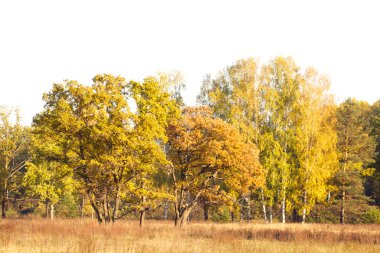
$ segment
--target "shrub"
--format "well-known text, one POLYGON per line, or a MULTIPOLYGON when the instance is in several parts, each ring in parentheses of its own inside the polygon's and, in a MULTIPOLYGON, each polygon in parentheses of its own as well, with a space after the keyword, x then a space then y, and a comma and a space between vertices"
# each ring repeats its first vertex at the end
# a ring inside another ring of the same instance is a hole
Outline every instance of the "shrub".
POLYGON ((231 221, 231 217, 230 210, 228 208, 224 207, 221 207, 216 210, 217 211, 212 212, 211 219, 212 221, 226 223, 224 222, 229 222, 231 221))
POLYGON ((371 223, 380 224, 380 212, 379 208, 375 207, 370 207, 368 211, 365 213, 364 218, 364 219, 366 223, 371 223))

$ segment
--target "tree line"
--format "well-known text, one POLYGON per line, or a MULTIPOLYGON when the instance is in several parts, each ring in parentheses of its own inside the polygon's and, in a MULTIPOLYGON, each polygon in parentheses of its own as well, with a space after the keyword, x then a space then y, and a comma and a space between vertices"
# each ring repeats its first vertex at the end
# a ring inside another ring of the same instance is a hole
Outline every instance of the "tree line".
POLYGON ((43 214, 54 218, 56 212, 60 215, 70 217, 86 216, 89 212, 102 224, 125 218, 138 218, 142 226, 147 216, 161 212, 165 220, 171 212, 175 225, 182 226, 188 222, 190 214, 200 207, 206 220, 211 213, 213 220, 221 221, 262 219, 266 222, 280 221, 307 222, 338 222, 343 223, 380 222, 380 159, 379 155, 380 137, 380 100, 372 105, 350 98, 337 105, 329 90, 329 79, 313 68, 302 69, 289 57, 275 57, 263 65, 253 58, 240 60, 220 71, 216 76, 206 75, 197 98, 198 106, 189 107, 184 105, 182 94, 185 86, 181 72, 159 73, 140 82, 127 80, 123 77, 106 74, 94 76, 91 87, 72 80, 54 84, 51 90, 43 96, 44 109, 34 117, 32 126, 21 126, 18 112, 4 106, 0 111, 0 180, 2 219, 10 212, 12 216, 43 214))

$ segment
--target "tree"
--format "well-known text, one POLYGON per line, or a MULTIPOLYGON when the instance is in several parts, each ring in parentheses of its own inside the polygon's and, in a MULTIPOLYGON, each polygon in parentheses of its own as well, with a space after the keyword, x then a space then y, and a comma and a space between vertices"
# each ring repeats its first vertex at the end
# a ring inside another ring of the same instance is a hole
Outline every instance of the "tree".
MULTIPOLYGON (((67 81, 63 84, 55 84, 50 92, 44 96, 45 110, 34 118, 35 126, 51 131, 44 134, 52 135, 56 144, 62 151, 60 161, 74 170, 74 174, 80 181, 85 190, 100 223, 114 221, 128 214, 131 210, 131 197, 143 189, 141 198, 146 198, 145 193, 144 181, 149 180, 158 163, 162 163, 165 159, 161 143, 165 141, 165 130, 171 115, 175 114, 174 104, 167 93, 162 91, 155 79, 149 78, 141 84, 137 82, 127 82, 121 76, 103 75, 98 75, 93 78, 93 83, 91 87, 82 85, 74 81, 67 81), (132 113, 129 108, 128 99, 134 99, 137 106, 137 113, 132 113)), ((144 208, 140 210, 145 214, 144 208)))
POLYGON ((220 189, 220 185, 223 184, 227 185, 231 192, 248 192, 251 188, 255 188, 261 186, 264 176, 258 161, 258 151, 254 145, 244 141, 235 128, 219 119, 212 118, 210 109, 206 107, 196 107, 194 108, 185 108, 183 112, 183 117, 178 123, 170 125, 168 130, 170 150, 169 155, 172 165, 171 173, 173 182, 175 201, 175 211, 176 213, 175 224, 181 226, 185 224, 192 209, 198 202, 200 198, 206 194, 225 195, 230 194, 220 189))
MULTIPOLYGON (((236 61, 233 65, 228 66, 218 73, 218 75, 212 80, 210 75, 206 75, 202 84, 200 93, 197 98, 198 103, 210 106, 213 110, 213 114, 236 127, 245 140, 252 142, 257 146, 259 145, 259 135, 261 120, 260 108, 261 104, 260 90, 258 68, 258 64, 256 60, 252 58, 236 61)), ((244 200, 247 212, 247 216, 250 217, 250 202, 251 194, 249 193, 245 196, 241 196, 244 200)))
POLYGON ((158 72, 156 78, 157 82, 164 92, 171 94, 171 98, 174 99, 179 106, 183 106, 185 105, 183 99, 182 93, 186 88, 185 79, 183 73, 179 71, 173 71, 171 72, 158 72))
POLYGON ((299 120, 296 133, 296 146, 297 165, 293 174, 295 179, 293 193, 293 200, 301 215, 303 224, 306 220, 306 216, 317 201, 324 201, 327 195, 328 181, 331 179, 338 167, 338 161, 336 149, 335 112, 335 108, 332 96, 328 93, 329 83, 328 79, 322 75, 319 75, 315 69, 308 68, 303 76, 303 80, 300 86, 299 109, 299 120))
POLYGON ((372 197, 376 204, 376 205, 380 206, 380 99, 371 106, 370 122, 372 130, 370 134, 376 141, 376 148, 375 153, 376 151, 375 162, 370 166, 375 169, 372 175, 368 176, 366 182, 366 191, 368 195, 372 197))
POLYGON ((272 140, 277 148, 272 151, 265 152, 270 156, 279 158, 276 163, 270 163, 268 169, 268 175, 272 175, 271 178, 276 178, 276 182, 270 179, 270 182, 276 183, 269 188, 276 192, 270 194, 280 200, 281 204, 281 220, 284 224, 286 220, 286 208, 292 204, 289 200, 291 181, 291 172, 296 165, 295 152, 296 129, 299 122, 300 107, 299 106, 301 75, 298 68, 292 58, 275 57, 269 64, 263 66, 260 80, 262 87, 262 96, 264 97, 263 114, 264 119, 263 132, 267 134, 272 140))
POLYGON ((165 92, 158 82, 156 78, 148 77, 142 83, 130 81, 132 95, 137 105, 137 110, 134 116, 134 125, 133 133, 136 139, 134 162, 137 164, 135 172, 134 186, 136 190, 132 192, 134 200, 140 213, 140 224, 142 227, 146 212, 153 210, 159 206, 157 201, 171 198, 157 178, 163 171, 168 162, 163 148, 167 140, 166 130, 169 123, 175 121, 179 113, 177 106, 178 102, 175 97, 171 98, 169 93, 165 92))
POLYGON ((6 218, 6 212, 9 196, 17 190, 21 179, 21 170, 24 168, 25 164, 28 160, 28 151, 29 131, 27 127, 20 126, 20 117, 18 109, 14 111, 5 107, 1 107, 0 110, 0 191, 2 218, 6 218), (16 121, 13 124, 12 120, 16 121))
POLYGON ((131 178, 133 174, 132 168, 131 149, 133 145, 130 136, 132 120, 127 101, 123 94, 127 84, 123 78, 106 75, 98 75, 93 79, 94 83, 92 87, 84 86, 74 81, 67 81, 63 84, 55 84, 50 92, 44 95, 45 105, 44 111, 35 117, 34 124, 38 127, 50 130, 44 134, 53 135, 57 146, 63 150, 63 154, 59 159, 74 170, 74 174, 81 182, 86 191, 99 222, 105 222, 114 221, 118 216, 120 204, 121 192, 125 190, 126 184, 131 178))
POLYGON ((368 119, 369 115, 369 105, 364 102, 359 102, 354 99, 349 98, 340 105, 337 110, 337 129, 338 139, 337 146, 339 153, 340 168, 336 175, 336 180, 340 193, 341 203, 340 222, 345 224, 346 210, 349 203, 347 200, 352 199, 355 195, 349 193, 358 191, 351 190, 350 182, 357 181, 354 177, 359 177, 360 173, 354 173, 355 169, 361 172, 370 164, 375 160, 373 160, 375 153, 375 140, 369 135, 371 131, 368 119))
POLYGON ((30 161, 26 165, 26 172, 23 178, 23 185, 27 187, 27 192, 32 196, 38 196, 45 205, 47 218, 49 215, 49 207, 50 209, 50 218, 54 220, 54 215, 55 205, 61 200, 63 196, 72 194, 78 187, 78 183, 74 178, 72 168, 63 162, 61 158, 64 154, 62 148, 56 140, 56 135, 45 125, 36 123, 36 120, 31 132, 32 134, 30 145, 30 161))

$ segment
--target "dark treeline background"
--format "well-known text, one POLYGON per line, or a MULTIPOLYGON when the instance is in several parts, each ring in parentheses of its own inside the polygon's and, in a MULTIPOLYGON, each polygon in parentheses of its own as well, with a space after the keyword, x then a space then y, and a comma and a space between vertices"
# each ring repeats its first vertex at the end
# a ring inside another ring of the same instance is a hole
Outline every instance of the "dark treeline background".
POLYGON ((197 100, 198 106, 188 107, 183 103, 184 79, 180 72, 159 73, 140 82, 128 81, 122 77, 105 74, 95 76, 91 87, 71 80, 55 85, 43 97, 45 104, 43 111, 36 115, 31 126, 21 126, 18 111, 5 107, 0 108, 0 195, 2 217, 90 217, 103 224, 125 218, 139 219, 142 226, 146 218, 170 220, 181 226, 193 219, 223 222, 249 220, 274 222, 380 223, 380 100, 372 104, 350 98, 337 105, 329 89, 329 78, 312 68, 300 69, 291 57, 277 57, 262 65, 252 58, 241 60, 223 69, 215 76, 205 75, 197 100))

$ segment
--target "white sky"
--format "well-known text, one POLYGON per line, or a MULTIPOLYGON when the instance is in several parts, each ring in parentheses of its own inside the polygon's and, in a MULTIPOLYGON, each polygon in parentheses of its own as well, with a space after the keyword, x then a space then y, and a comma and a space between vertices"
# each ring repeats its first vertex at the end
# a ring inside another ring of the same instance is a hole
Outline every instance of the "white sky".
POLYGON ((135 1, 33 0, 0 0, 0 105, 20 106, 25 124, 30 124, 32 117, 42 109, 41 93, 49 91, 53 82, 60 82, 64 79, 74 79, 86 84, 91 84, 91 78, 98 73, 120 74, 126 78, 139 80, 158 71, 182 70, 186 78, 187 88, 184 99, 187 104, 194 104, 204 73, 214 73, 241 58, 258 57, 264 62, 277 55, 292 56, 298 65, 304 67, 311 65, 330 76, 333 91, 339 101, 351 96, 371 103, 380 98, 380 1, 359 0, 355 1, 301 1, 233 1, 180 1, 135 1))

